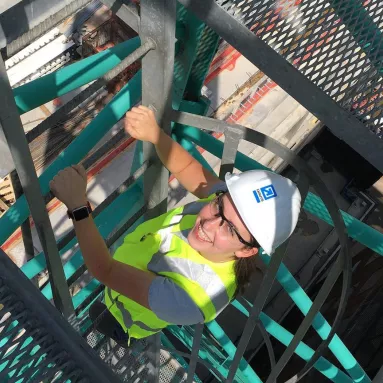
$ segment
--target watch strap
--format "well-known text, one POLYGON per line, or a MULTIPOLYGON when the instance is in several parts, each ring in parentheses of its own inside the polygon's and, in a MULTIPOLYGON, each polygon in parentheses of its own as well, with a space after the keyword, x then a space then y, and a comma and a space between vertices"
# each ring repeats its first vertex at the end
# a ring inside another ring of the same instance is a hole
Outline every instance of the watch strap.
POLYGON ((92 209, 90 204, 89 201, 88 201, 86 205, 81 206, 77 208, 72 211, 68 210, 67 212, 68 218, 78 221, 87 218, 92 213, 92 209), (79 219, 80 218, 76 218, 76 211, 81 209, 85 209, 86 208, 88 213, 87 216, 85 216, 79 219))

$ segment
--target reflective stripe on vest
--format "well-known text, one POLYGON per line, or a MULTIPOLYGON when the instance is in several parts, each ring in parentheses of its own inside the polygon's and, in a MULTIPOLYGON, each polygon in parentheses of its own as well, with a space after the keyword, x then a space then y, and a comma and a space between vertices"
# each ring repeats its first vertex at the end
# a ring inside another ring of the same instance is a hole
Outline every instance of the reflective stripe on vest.
POLYGON ((196 263, 186 258, 170 257, 166 256, 161 252, 157 252, 152 258, 148 265, 148 270, 158 274, 162 272, 171 272, 179 274, 186 278, 199 284, 203 288, 213 304, 217 315, 228 305, 230 300, 225 286, 220 278, 209 265, 196 263))
POLYGON ((120 310, 125 326, 129 329, 134 325, 135 325, 146 331, 155 333, 160 331, 163 329, 161 328, 156 328, 158 329, 151 328, 141 321, 133 321, 133 320, 129 311, 124 307, 123 303, 118 300, 118 296, 115 298, 112 297, 111 290, 107 287, 106 286, 106 291, 111 302, 117 305, 115 306, 120 310))
MULTIPOLYGON (((119 247, 114 255, 115 259, 121 262, 145 271, 149 271, 168 277, 186 291, 194 302, 207 322, 215 318, 229 303, 230 298, 235 288, 235 277, 232 263, 225 265, 216 266, 199 255, 194 249, 189 246, 187 238, 190 230, 194 227, 196 216, 202 207, 206 205, 214 196, 207 199, 197 201, 180 208, 175 209, 140 225, 133 233, 128 234, 123 244, 119 247)), ((163 329, 170 323, 157 317, 155 312, 106 287, 105 298, 108 308, 124 329, 127 329, 129 336, 138 339, 146 337, 163 329)))
MULTIPOLYGON (((147 267, 149 271, 159 274, 162 272, 171 272, 176 273, 200 285, 206 293, 214 306, 217 316, 229 304, 230 300, 225 285, 217 274, 209 265, 197 263, 189 259, 180 257, 170 257, 165 254, 170 251, 172 241, 175 235, 181 240, 188 244, 187 237, 190 229, 178 231, 174 231, 175 226, 179 223, 185 215, 185 208, 182 213, 174 216, 171 220, 171 224, 167 227, 158 231, 161 237, 161 242, 159 250, 152 258, 147 267)), ((207 203, 202 203, 198 201, 190 205, 198 205, 199 210, 207 203)))

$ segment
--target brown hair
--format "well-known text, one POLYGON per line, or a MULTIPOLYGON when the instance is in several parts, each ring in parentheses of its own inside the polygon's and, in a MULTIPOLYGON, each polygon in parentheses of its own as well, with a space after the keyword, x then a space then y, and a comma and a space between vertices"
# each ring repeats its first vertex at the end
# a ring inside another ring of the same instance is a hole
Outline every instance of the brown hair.
MULTIPOLYGON (((244 258, 238 258, 235 263, 234 269, 236 280, 236 286, 237 284, 236 290, 234 296, 235 297, 239 295, 243 295, 247 287, 249 286, 252 275, 257 269, 256 262, 256 256, 252 254, 252 256, 244 258)), ((257 241, 253 237, 250 243, 254 243, 253 247, 260 247, 257 241)))
POLYGON ((251 277, 257 268, 256 266, 255 255, 250 257, 237 259, 234 267, 236 279, 236 285, 237 285, 234 297, 238 296, 243 294, 248 286, 249 286, 251 277))

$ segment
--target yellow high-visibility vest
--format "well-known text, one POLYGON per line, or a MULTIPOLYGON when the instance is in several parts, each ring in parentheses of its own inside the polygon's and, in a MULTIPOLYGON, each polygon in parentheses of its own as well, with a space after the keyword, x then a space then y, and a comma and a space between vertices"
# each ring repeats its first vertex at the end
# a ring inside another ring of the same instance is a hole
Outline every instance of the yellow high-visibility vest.
MULTIPOLYGON (((198 214, 202 207, 211 200, 213 196, 175 209, 140 225, 131 233, 125 237, 124 242, 116 251, 114 259, 144 271, 149 271, 168 278, 185 290, 199 308, 206 322, 212 321, 229 303, 234 296, 236 285, 234 270, 234 260, 223 263, 213 263, 202 256, 189 245, 186 238, 189 230, 194 226, 198 214)), ((140 339, 160 331, 171 323, 162 320, 152 311, 113 290, 105 288, 105 303, 110 311, 130 337, 140 339)))

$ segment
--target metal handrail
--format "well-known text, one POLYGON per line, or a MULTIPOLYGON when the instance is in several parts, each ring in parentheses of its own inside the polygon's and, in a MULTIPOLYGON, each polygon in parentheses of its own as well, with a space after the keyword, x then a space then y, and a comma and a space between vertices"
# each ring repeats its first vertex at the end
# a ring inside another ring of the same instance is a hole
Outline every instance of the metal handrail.
MULTIPOLYGON (((275 140, 261 133, 236 124, 229 124, 224 121, 218 121, 213 119, 184 112, 172 111, 172 119, 181 124, 212 131, 221 132, 231 131, 237 134, 241 133, 244 139, 271 151, 301 172, 308 178, 326 204, 339 237, 342 250, 341 255, 335 263, 318 295, 289 346, 270 375, 267 383, 274 381, 284 366, 293 354, 295 349, 304 336, 328 295, 341 272, 343 272, 343 283, 339 309, 330 333, 322 343, 309 362, 309 370, 315 363, 331 341, 339 327, 345 308, 351 281, 351 258, 349 254, 348 240, 344 223, 336 204, 326 186, 304 161, 297 156, 290 150, 275 140)), ((231 367, 227 383, 231 382, 239 365, 239 363, 255 327, 261 308, 254 305, 252 313, 245 327, 238 349, 231 367)), ((265 302, 275 276, 282 260, 275 255, 271 258, 272 272, 269 267, 269 280, 263 287, 262 299, 261 304, 265 302)), ((228 146, 233 142, 229 141, 228 146)))
POLYGON ((47 266, 52 281, 53 295, 56 307, 68 318, 74 315, 74 310, 71 298, 67 286, 52 227, 45 207, 45 203, 40 188, 36 172, 20 118, 13 96, 12 91, 2 58, 0 56, 0 123, 12 155, 16 170, 19 176, 20 182, 25 194, 24 200, 28 202, 44 252, 50 256, 47 259, 47 266))

